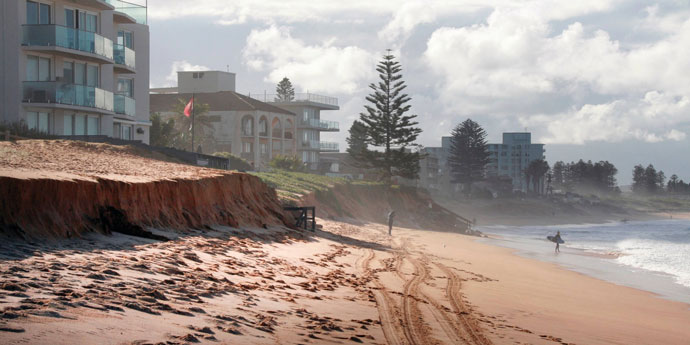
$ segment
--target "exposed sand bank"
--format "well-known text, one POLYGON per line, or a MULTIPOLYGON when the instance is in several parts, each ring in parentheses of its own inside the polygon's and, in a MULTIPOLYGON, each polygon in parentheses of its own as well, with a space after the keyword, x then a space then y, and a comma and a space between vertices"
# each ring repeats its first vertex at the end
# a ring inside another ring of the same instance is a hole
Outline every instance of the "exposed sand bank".
POLYGON ((287 225, 292 223, 284 213, 275 193, 256 177, 247 174, 200 168, 162 160, 156 154, 130 147, 61 140, 27 140, 0 143, 0 231, 32 239, 50 237, 56 238, 75 237, 90 231, 111 232, 128 228, 127 233, 142 233, 141 226, 153 226, 177 229, 200 228, 212 225, 244 226, 287 225))

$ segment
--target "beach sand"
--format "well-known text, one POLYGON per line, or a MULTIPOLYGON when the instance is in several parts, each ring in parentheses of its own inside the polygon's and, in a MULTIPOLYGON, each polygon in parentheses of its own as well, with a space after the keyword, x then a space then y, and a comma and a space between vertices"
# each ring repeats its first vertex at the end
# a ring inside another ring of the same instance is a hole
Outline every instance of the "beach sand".
POLYGON ((60 344, 88 343, 111 344, 179 343, 267 343, 477 344, 687 344, 690 337, 690 305, 658 298, 650 293, 605 282, 549 264, 513 255, 510 250, 477 242, 475 238, 457 234, 395 228, 390 238, 384 225, 320 220, 324 230, 306 234, 277 228, 240 230, 228 228, 180 233, 177 239, 163 243, 117 234, 112 236, 94 235, 81 239, 35 244, 7 241, 0 243, 0 338, 3 343, 60 344))

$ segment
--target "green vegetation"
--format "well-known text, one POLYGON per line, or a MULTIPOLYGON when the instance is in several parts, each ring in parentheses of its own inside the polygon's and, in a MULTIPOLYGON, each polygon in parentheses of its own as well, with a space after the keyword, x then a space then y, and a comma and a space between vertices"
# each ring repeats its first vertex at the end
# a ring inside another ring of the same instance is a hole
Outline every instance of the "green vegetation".
POLYGON ((53 139, 57 138, 57 136, 42 132, 35 129, 29 129, 26 123, 22 119, 22 121, 11 123, 0 123, 0 140, 4 140, 5 131, 9 131, 11 135, 31 139, 53 139))
POLYGON ((301 172, 295 172, 277 169, 272 172, 251 172, 251 174, 260 178, 263 182, 276 189, 280 199, 284 201, 294 201, 299 199, 303 196, 313 192, 326 193, 332 187, 337 184, 372 185, 378 185, 379 183, 364 181, 349 181, 343 178, 325 176, 301 172))
POLYGON ((232 154, 228 152, 216 152, 212 154, 215 156, 225 158, 229 160, 229 169, 232 170, 244 171, 248 171, 252 170, 252 166, 245 160, 232 154))
POLYGON ((272 159, 269 164, 271 168, 290 171, 297 172, 304 172, 305 168, 305 164, 300 159, 295 156, 290 156, 286 155, 284 156, 278 155, 272 159))

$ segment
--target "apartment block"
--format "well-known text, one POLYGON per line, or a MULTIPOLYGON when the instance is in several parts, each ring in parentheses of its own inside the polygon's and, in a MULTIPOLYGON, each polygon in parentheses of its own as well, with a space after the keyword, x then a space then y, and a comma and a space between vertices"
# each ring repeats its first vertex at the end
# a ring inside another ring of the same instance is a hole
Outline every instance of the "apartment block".
POLYGON ((487 167, 487 175, 492 176, 506 176, 512 178, 513 190, 527 191, 527 183, 525 174, 525 170, 533 160, 545 159, 544 152, 545 154, 544 144, 533 144, 531 141, 531 133, 525 132, 514 132, 510 133, 503 133, 503 138, 502 143, 487 144, 491 155, 491 162, 487 167))
POLYGON ((149 33, 146 4, 115 0, 1 0, 0 5, 0 121, 9 123, 22 121, 30 128, 59 136, 88 136, 95 135, 149 142, 149 33))
POLYGON ((322 141, 321 138, 321 132, 339 132, 339 122, 322 119, 322 111, 335 110, 339 110, 338 102, 337 98, 309 93, 296 93, 292 99, 283 99, 275 94, 250 94, 252 98, 256 99, 286 110, 296 114, 297 127, 296 140, 297 156, 307 165, 309 169, 315 171, 319 169, 320 153, 328 153, 339 152, 339 144, 336 142, 322 141))
POLYGON ((234 73, 218 71, 179 71, 177 87, 151 89, 150 99, 152 112, 159 113, 165 119, 181 115, 174 111, 175 104, 187 104, 194 96, 195 104, 205 104, 209 106, 208 119, 213 128, 213 146, 201 148, 203 153, 228 152, 245 159, 258 170, 266 170, 271 159, 278 155, 297 156, 296 141, 296 115, 288 110, 245 96, 235 92, 236 77, 234 73))

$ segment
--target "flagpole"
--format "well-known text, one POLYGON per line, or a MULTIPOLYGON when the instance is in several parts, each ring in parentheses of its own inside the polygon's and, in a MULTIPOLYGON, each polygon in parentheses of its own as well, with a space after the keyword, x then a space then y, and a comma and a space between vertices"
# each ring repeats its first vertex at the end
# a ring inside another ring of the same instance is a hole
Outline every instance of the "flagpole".
POLYGON ((196 152, 194 145, 194 134, 195 130, 194 126, 195 118, 195 95, 193 92, 192 103, 192 123, 191 127, 192 131, 192 152, 196 152))

